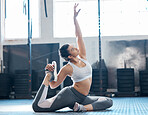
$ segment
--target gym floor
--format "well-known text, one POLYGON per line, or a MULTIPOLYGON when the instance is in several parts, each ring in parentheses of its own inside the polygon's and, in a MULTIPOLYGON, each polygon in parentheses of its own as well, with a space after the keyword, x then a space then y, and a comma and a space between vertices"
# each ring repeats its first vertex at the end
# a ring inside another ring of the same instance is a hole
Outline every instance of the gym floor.
POLYGON ((58 114, 62 115, 66 114, 71 115, 78 115, 76 114, 85 115, 148 115, 148 97, 114 97, 112 99, 114 103, 112 107, 104 111, 86 112, 72 112, 69 108, 65 108, 56 112, 44 113, 35 113, 32 109, 31 104, 33 100, 31 99, 14 99, 4 100, 0 100, 0 115, 47 115, 45 114, 52 115, 58 115, 58 114))

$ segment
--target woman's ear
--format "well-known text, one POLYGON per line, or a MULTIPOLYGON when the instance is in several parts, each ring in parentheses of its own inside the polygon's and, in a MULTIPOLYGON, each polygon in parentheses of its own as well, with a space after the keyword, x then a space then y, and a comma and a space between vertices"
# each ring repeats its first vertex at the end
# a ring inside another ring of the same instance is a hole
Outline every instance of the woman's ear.
POLYGON ((73 59, 71 58, 74 56, 70 55, 68 57, 69 59, 73 59))

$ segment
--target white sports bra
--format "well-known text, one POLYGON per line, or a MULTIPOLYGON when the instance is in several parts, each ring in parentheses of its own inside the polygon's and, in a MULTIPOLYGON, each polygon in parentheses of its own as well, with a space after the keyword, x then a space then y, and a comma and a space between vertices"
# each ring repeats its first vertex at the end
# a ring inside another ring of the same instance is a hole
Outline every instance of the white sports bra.
POLYGON ((92 68, 90 64, 88 63, 89 62, 81 58, 78 58, 86 64, 84 67, 79 67, 75 65, 69 61, 68 64, 70 64, 72 66, 73 70, 73 72, 71 76, 70 76, 74 83, 75 82, 79 82, 84 80, 90 77, 92 77, 92 68))

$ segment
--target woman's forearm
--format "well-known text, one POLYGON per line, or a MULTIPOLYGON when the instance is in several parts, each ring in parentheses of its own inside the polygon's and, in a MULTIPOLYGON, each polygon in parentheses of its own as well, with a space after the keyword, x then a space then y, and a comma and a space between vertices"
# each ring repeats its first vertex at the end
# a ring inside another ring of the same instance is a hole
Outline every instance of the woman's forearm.
POLYGON ((80 27, 78 22, 76 18, 77 17, 74 17, 74 21, 75 29, 75 33, 76 37, 77 37, 80 38, 78 37, 82 38, 82 35, 80 27))

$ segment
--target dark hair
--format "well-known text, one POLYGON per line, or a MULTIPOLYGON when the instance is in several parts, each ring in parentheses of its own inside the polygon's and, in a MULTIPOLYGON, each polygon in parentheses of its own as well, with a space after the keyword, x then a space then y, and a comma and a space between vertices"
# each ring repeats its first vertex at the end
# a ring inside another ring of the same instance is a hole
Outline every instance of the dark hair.
POLYGON ((71 60, 67 57, 70 55, 70 54, 68 50, 67 50, 69 46, 69 44, 66 44, 62 46, 59 50, 60 56, 66 60, 67 61, 71 60))

